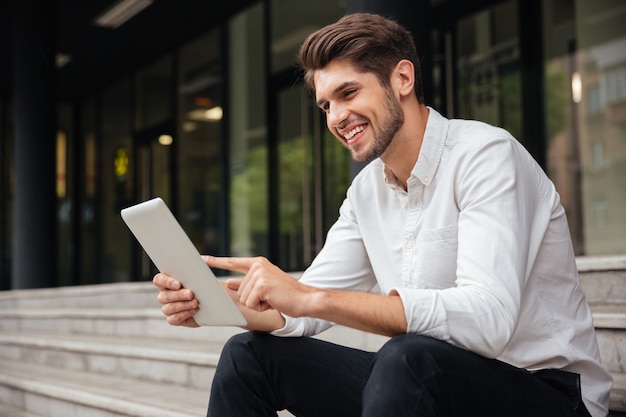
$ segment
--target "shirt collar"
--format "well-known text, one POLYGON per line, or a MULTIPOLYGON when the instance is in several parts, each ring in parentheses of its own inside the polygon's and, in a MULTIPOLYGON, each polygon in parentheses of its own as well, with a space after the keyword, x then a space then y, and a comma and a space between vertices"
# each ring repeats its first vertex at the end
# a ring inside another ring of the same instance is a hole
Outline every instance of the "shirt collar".
MULTIPOLYGON (((429 112, 423 140, 417 162, 411 172, 411 177, 415 177, 426 186, 430 185, 440 162, 444 147, 447 134, 448 120, 431 107, 428 107, 429 112)), ((391 170, 383 165, 383 176, 386 183, 393 189, 402 188, 401 182, 395 176, 391 170)))

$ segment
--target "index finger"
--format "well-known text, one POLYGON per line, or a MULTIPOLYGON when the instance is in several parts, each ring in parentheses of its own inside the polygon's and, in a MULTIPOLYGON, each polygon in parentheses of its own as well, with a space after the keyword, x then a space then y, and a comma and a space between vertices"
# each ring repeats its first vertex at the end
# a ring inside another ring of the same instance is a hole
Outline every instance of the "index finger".
POLYGON ((233 257, 223 257, 207 256, 203 256, 205 263, 211 267, 226 270, 243 274, 247 274, 250 268, 257 259, 258 258, 233 257))

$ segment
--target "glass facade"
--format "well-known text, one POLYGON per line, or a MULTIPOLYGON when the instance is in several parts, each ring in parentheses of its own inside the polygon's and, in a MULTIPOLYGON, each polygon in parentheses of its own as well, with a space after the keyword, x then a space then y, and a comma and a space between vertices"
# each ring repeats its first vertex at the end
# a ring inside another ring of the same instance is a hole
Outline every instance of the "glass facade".
POLYGON ((59 243, 57 247, 58 276, 60 285, 72 285, 72 271, 76 257, 76 243, 74 239, 74 201, 76 201, 74 185, 75 173, 73 167, 69 162, 76 159, 75 151, 76 143, 73 126, 73 114, 68 105, 60 105, 58 111, 58 129, 56 139, 56 187, 57 209, 57 233, 59 243))
POLYGON ((265 39, 266 27, 263 4, 258 4, 232 18, 228 26, 228 93, 229 101, 227 117, 228 125, 228 157, 221 160, 226 161, 223 171, 228 183, 226 197, 225 222, 228 231, 222 235, 222 239, 227 239, 221 253, 242 256, 267 255, 269 250, 269 201, 268 150, 267 91, 266 87, 267 73, 265 39))
POLYGON ((626 249, 626 29, 623 23, 626 16, 626 7, 621 0, 609 0, 600 2, 551 0, 543 2, 545 41, 546 100, 547 140, 547 170, 560 193, 567 212, 577 253, 591 255, 624 254, 626 249))
POLYGON ((458 22, 456 29, 457 54, 455 58, 458 84, 455 100, 458 110, 456 117, 480 120, 498 126, 504 127, 520 141, 525 141, 522 133, 521 78, 521 68, 518 33, 516 1, 512 0, 497 5, 462 19, 458 22))
POLYGON ((80 126, 78 146, 76 150, 79 157, 76 165, 79 173, 79 187, 75 221, 77 221, 79 230, 76 242, 78 257, 76 276, 76 280, 85 284, 91 284, 99 282, 101 276, 99 272, 101 267, 99 236, 96 220, 100 217, 96 216, 97 206, 97 196, 98 184, 100 180, 98 159, 99 153, 96 138, 97 126, 96 122, 98 109, 95 98, 90 98, 80 108, 80 126))
MULTIPOLYGON (((293 65, 298 46, 309 33, 346 13, 341 1, 272 0, 255 3, 162 54, 74 106, 59 105, 56 162, 58 285, 88 284, 151 279, 154 269, 120 219, 120 209, 158 195, 166 201, 200 252, 236 256, 266 256, 288 271, 304 270, 323 244, 326 232, 334 222, 352 175, 349 155, 325 128, 325 121, 293 65)), ((626 29, 620 24, 626 12, 619 0, 590 3, 582 0, 550 0, 541 3, 543 46, 545 149, 546 170, 555 183, 566 209, 576 250, 579 255, 625 254, 626 246, 626 29)), ((525 34, 533 25, 520 24, 520 0, 506 0, 450 18, 433 18, 433 48, 438 54, 432 68, 436 94, 429 101, 447 116, 479 119, 508 129, 526 146, 539 139, 523 136, 526 119, 522 97, 525 86, 523 74, 528 65, 520 49, 525 34)), ((12 128, 11 99, 1 98, 0 109, 0 287, 11 288, 12 128)))
POLYGON ((299 46, 310 33, 330 22, 337 20, 345 12, 338 2, 304 3, 293 0, 273 0, 271 4, 270 50, 272 95, 270 111, 275 122, 271 144, 273 177, 278 185, 272 198, 277 202, 271 206, 278 226, 273 238, 275 256, 286 270, 297 271, 304 269, 322 247, 326 232, 337 216, 337 211, 350 181, 349 172, 350 162, 349 155, 326 129, 324 120, 309 91, 302 83, 294 69, 294 60, 299 46), (326 182, 329 178, 333 183, 326 182))
POLYGON ((120 210, 130 205, 134 202, 132 191, 134 173, 131 164, 134 158, 131 128, 131 80, 126 78, 108 88, 101 96, 101 106, 100 113, 101 121, 98 147, 99 167, 99 203, 96 211, 99 235, 102 242, 101 252, 97 255, 102 257, 99 281, 104 282, 127 281, 131 279, 130 240, 127 236, 127 231, 120 219, 120 210))

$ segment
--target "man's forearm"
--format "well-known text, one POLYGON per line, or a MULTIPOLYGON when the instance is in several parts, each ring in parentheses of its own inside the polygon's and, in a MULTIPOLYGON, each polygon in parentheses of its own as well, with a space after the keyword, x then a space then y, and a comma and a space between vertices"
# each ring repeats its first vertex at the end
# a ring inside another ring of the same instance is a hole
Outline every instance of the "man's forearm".
POLYGON ((307 316, 323 319, 349 327, 373 333, 389 336, 406 333, 407 323, 402 300, 397 294, 388 296, 368 293, 336 290, 319 290, 310 295, 310 299, 307 305, 307 316))

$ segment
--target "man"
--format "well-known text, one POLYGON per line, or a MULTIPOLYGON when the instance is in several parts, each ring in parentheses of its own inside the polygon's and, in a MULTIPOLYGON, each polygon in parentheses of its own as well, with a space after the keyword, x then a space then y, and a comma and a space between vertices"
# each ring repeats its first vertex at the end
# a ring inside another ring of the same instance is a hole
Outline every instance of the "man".
MULTIPOLYGON (((505 130, 474 121, 449 120, 424 104, 419 63, 410 34, 391 20, 368 14, 352 14, 312 34, 300 48, 299 61, 317 104, 326 115, 328 129, 348 148, 356 162, 370 162, 352 182, 337 221, 328 234, 325 246, 298 282, 264 258, 205 258, 208 266, 243 273, 245 278, 227 280, 226 289, 247 318, 250 331, 233 337, 224 347, 211 390, 208 416, 275 416, 276 410, 287 409, 297 416, 606 416, 612 378, 601 365, 590 311, 578 282, 576 266, 565 214, 552 183, 521 145, 505 130), (377 353, 359 351, 307 337, 321 332, 335 323, 392 337, 377 353), (378 285, 380 293, 369 292, 378 285)), ((171 325, 195 326, 196 299, 173 278, 159 273, 154 279, 165 314, 171 325)))

